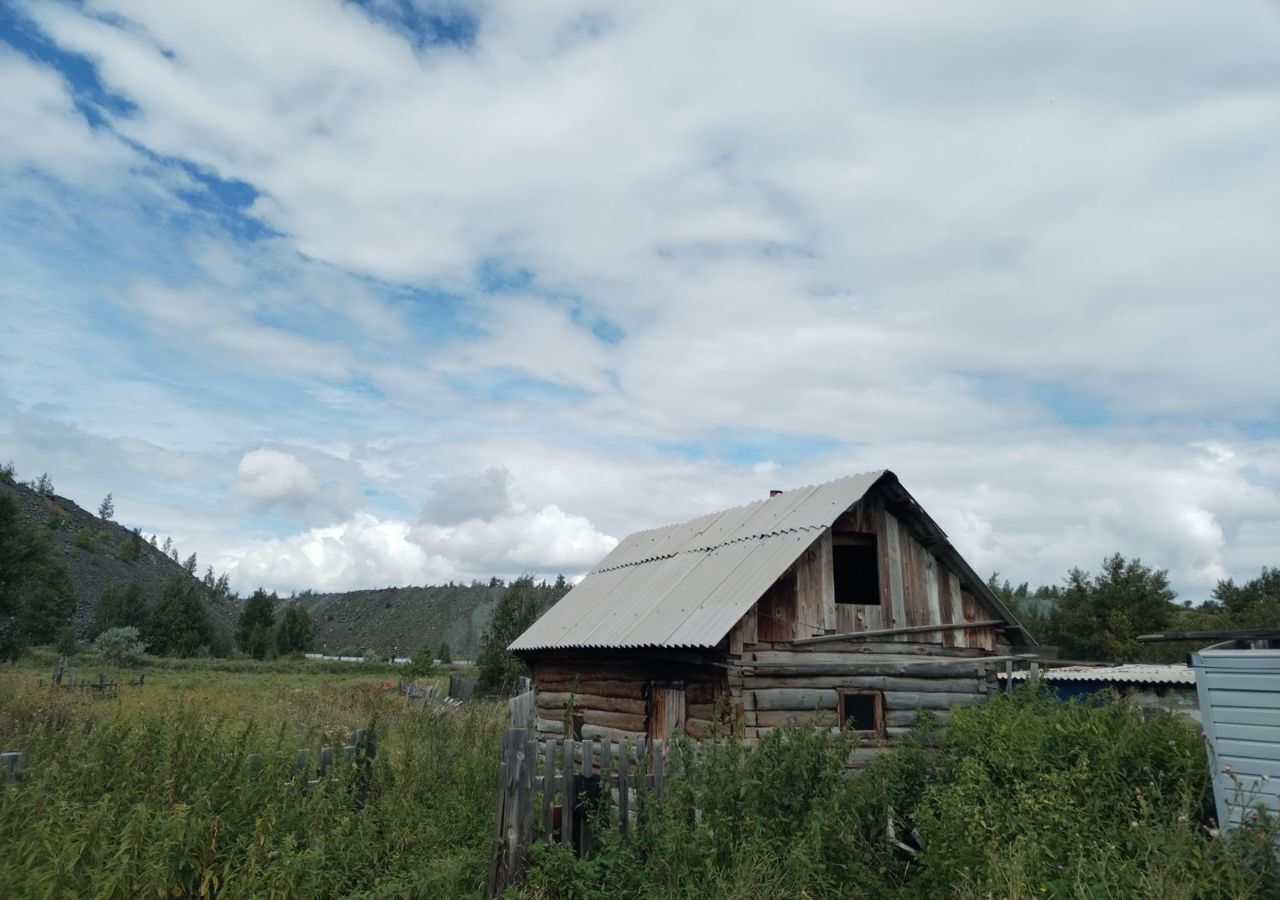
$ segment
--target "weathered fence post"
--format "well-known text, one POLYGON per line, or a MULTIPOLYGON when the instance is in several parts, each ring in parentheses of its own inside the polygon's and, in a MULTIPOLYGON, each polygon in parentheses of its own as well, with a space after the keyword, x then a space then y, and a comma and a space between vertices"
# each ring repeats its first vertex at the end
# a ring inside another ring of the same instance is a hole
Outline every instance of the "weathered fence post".
POLYGON ((22 758, 22 753, 18 751, 6 751, 0 754, 0 770, 3 770, 3 780, 6 782, 12 782, 17 780, 18 776, 18 771, 22 758))
POLYGON ((490 896, 495 897, 522 878, 527 860, 527 851, 532 813, 533 749, 536 745, 526 728, 508 729, 504 746, 502 771, 495 829, 499 840, 490 877, 490 896))

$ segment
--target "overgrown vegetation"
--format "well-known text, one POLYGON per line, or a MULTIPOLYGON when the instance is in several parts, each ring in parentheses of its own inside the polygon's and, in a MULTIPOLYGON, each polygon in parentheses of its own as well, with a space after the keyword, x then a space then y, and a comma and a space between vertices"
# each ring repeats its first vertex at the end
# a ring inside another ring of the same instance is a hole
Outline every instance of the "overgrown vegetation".
POLYGON ((917 735, 854 778, 843 768, 854 739, 832 739, 815 727, 773 730, 750 755, 735 743, 698 748, 679 746, 668 763, 669 793, 663 805, 645 805, 634 839, 624 843, 613 824, 598 820, 597 852, 580 860, 559 846, 535 845, 529 883, 520 896, 545 900, 604 898, 916 898, 1260 898, 1280 895, 1266 824, 1225 843, 1214 835, 1205 752, 1197 733, 1179 719, 1145 722, 1129 705, 1065 704, 1028 689, 978 707, 955 711, 949 725, 918 728, 917 735))
POLYGON ((24 780, 0 787, 0 896, 7 898, 66 897, 389 898, 482 896, 489 854, 492 801, 503 712, 497 704, 476 704, 443 718, 406 710, 401 698, 367 677, 337 674, 319 678, 302 664, 290 664, 300 674, 277 674, 273 664, 242 662, 244 674, 177 668, 148 678, 147 687, 123 689, 116 700, 94 700, 76 692, 37 687, 33 670, 0 670, 0 745, 22 747, 29 757, 24 780), (292 764, 299 749, 343 743, 353 730, 374 724, 380 737, 379 756, 366 785, 359 767, 336 766, 321 788, 306 793, 292 764), (255 777, 247 771, 247 752, 263 753, 263 771, 255 777))
POLYGON ((28 644, 55 641, 74 610, 74 599, 66 570, 56 558, 47 534, 22 522, 15 502, 7 495, 0 495, 0 661, 14 658, 28 644))
POLYGON ((545 582, 540 587, 532 577, 526 575, 512 582, 495 608, 481 635, 476 662, 480 689, 491 694, 506 693, 519 677, 527 674, 527 666, 506 650, 508 645, 533 624, 549 604, 545 582))

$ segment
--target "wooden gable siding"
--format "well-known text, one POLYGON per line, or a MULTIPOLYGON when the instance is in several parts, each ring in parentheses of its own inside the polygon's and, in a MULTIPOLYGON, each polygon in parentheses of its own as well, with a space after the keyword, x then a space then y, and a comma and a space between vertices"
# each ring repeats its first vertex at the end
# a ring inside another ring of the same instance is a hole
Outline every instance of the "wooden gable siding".
MULTIPOLYGON (((780 643, 830 632, 851 633, 910 626, 970 623, 991 618, 970 591, 962 589, 959 576, 918 541, 908 526, 886 509, 881 496, 873 493, 839 518, 834 529, 875 535, 879 568, 880 604, 835 604, 832 575, 832 532, 826 531, 766 593, 731 634, 730 651, 735 656, 751 645, 780 643)), ((901 643, 925 640, 951 647, 994 650, 997 636, 994 628, 948 629, 935 634, 890 636, 884 639, 901 643)))

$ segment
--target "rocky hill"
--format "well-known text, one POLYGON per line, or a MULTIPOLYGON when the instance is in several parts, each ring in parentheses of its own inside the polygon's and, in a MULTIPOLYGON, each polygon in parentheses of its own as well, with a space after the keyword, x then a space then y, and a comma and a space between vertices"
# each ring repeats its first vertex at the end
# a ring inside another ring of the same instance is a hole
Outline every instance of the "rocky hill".
MULTIPOLYGON (((136 583, 142 588, 145 600, 150 605, 157 600, 166 582, 175 576, 194 580, 179 563, 122 525, 102 519, 78 506, 74 501, 56 494, 43 495, 25 484, 0 480, 0 490, 16 500, 20 515, 27 524, 46 530, 54 543, 57 556, 67 567, 76 600, 73 622, 77 639, 87 640, 95 606, 108 585, 136 583)), ((230 636, 238 609, 234 601, 202 591, 213 627, 230 636)))
MULTIPOLYGON (((316 648, 328 652, 364 650, 385 655, 410 655, 424 644, 436 648, 445 640, 455 659, 473 659, 481 631, 506 588, 501 582, 486 584, 408 587, 321 594, 305 592, 291 599, 306 608, 316 626, 316 648)), ((545 607, 549 607, 567 592, 568 587, 539 586, 545 607)))

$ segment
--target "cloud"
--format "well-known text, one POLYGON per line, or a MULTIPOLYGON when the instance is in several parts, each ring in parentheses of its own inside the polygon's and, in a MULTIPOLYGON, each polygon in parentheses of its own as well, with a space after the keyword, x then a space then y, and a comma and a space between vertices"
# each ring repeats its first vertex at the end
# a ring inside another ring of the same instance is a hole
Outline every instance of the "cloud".
POLYGON ((302 505, 311 501, 320 488, 309 468, 295 456, 275 450, 263 449, 249 452, 242 457, 237 470, 237 480, 234 490, 238 493, 267 505, 282 503, 289 505, 302 505))
POLYGON ((96 503, 112 479, 66 448, 106 449, 123 464, 148 520, 247 573, 290 587, 587 568, 615 536, 860 469, 893 466, 980 569, 1043 582, 1118 550, 1169 568, 1180 590, 1199 597, 1222 573, 1245 577, 1275 561, 1280 318, 1273 312, 1280 226, 1280 21, 1266 4, 1076 4, 1048 13, 1003 5, 977 12, 940 6, 698 6, 668 1, 621 9, 575 0, 533 6, 473 4, 425 31, 390 13, 339 2, 224 3, 209 9, 143 0, 17 6, 60 54, 81 54, 79 67, 0 48, 0 109, 18 128, 1 149, 0 304, 0 401, 14 427, 0 433, 24 470, 60 467, 96 503), (50 435, 78 433, 61 451, 50 435))
POLYGON ((423 521, 441 526, 450 526, 475 519, 487 521, 509 511, 513 506, 508 492, 512 478, 505 468, 491 467, 482 473, 474 475, 458 475, 438 481, 421 513, 423 521))

